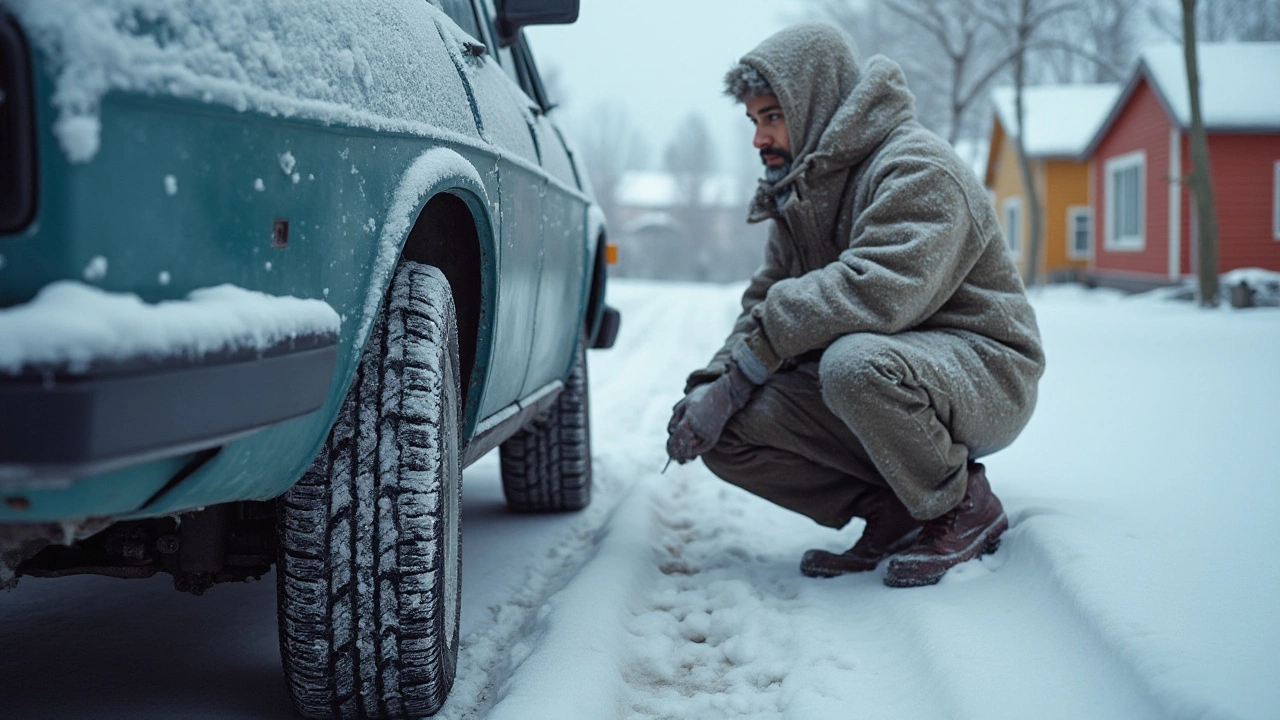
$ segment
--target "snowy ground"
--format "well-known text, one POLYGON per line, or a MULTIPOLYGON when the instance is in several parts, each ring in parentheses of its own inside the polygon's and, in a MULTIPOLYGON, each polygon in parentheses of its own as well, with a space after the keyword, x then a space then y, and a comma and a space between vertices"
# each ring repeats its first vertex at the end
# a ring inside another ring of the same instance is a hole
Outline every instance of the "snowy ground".
MULTIPOLYGON (((1280 395, 1280 310, 1201 312, 1186 304, 1057 287, 1034 296, 1050 360, 1037 415, 1017 445, 988 460, 989 474, 1013 521, 999 553, 955 569, 937 587, 892 591, 881 584, 882 571, 830 580, 803 579, 795 566, 804 548, 846 548, 861 526, 831 532, 727 486, 696 463, 661 474, 665 422, 687 371, 705 361, 728 329, 741 287, 615 283, 610 298, 625 314, 617 348, 590 355, 597 485, 595 503, 583 513, 553 518, 506 515, 493 457, 465 474, 463 647, 457 684, 441 717, 529 720, 583 718, 1272 718, 1280 716, 1280 555, 1280 463, 1274 450, 1280 395)), ((25 581, 0 600, 0 717, 289 717, 274 633, 274 582, 217 587, 202 599, 174 593, 162 576, 146 582, 85 578, 25 581)))

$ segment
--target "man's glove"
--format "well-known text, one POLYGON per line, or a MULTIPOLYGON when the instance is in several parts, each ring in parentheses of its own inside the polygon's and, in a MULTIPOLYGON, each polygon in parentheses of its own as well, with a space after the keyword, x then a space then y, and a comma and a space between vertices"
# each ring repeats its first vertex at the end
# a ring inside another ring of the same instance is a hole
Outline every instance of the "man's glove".
POLYGON ((713 381, 693 388, 673 407, 673 415, 668 426, 669 438, 667 444, 668 456, 680 463, 685 463, 709 451, 718 441, 728 420, 746 405, 753 391, 768 375, 768 371, 743 342, 735 346, 728 371, 713 381), (755 372, 759 380, 755 380, 744 371, 742 365, 755 372))

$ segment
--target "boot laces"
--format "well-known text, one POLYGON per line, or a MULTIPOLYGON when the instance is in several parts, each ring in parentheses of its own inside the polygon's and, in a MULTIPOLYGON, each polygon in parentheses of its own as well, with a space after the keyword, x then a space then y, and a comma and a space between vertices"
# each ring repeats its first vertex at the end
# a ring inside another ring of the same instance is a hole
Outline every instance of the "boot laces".
POLYGON ((957 519, 960 514, 960 509, 956 508, 939 517, 924 524, 921 531, 922 539, 927 542, 930 541, 940 540, 953 533, 957 519))

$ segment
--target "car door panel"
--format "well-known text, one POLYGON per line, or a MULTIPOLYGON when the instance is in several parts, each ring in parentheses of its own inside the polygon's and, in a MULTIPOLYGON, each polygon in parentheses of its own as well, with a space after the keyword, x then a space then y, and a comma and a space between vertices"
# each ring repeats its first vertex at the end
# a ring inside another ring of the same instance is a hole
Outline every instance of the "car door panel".
POLYGON ((495 161, 491 171, 498 179, 499 205, 495 219, 498 229, 498 283, 492 360, 479 415, 484 418, 502 409, 520 398, 535 327, 539 275, 542 263, 542 199, 545 176, 538 164, 538 153, 532 129, 532 114, 520 103, 513 101, 512 82, 487 52, 477 57, 464 43, 475 38, 457 37, 461 30, 457 26, 442 28, 442 35, 455 34, 455 61, 467 85, 482 140, 495 149, 495 161))
POLYGON ((549 183, 543 202, 543 271, 540 277, 536 315, 536 327, 524 392, 530 392, 548 382, 564 376, 570 365, 580 330, 578 320, 581 311, 586 263, 586 205, 581 195, 571 190, 578 186, 570 158, 550 117, 538 116, 536 126, 543 168, 560 182, 549 183))

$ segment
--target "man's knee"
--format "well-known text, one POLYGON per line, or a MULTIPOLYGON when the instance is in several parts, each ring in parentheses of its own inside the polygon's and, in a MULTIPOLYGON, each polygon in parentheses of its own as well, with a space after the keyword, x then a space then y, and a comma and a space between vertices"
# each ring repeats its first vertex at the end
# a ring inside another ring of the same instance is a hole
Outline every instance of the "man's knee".
POLYGON ((888 392, 901 385, 910 374, 910 369, 901 353, 888 336, 869 333, 856 333, 837 339, 823 355, 818 368, 823 400, 841 416, 871 408, 883 407, 882 398, 888 392))

